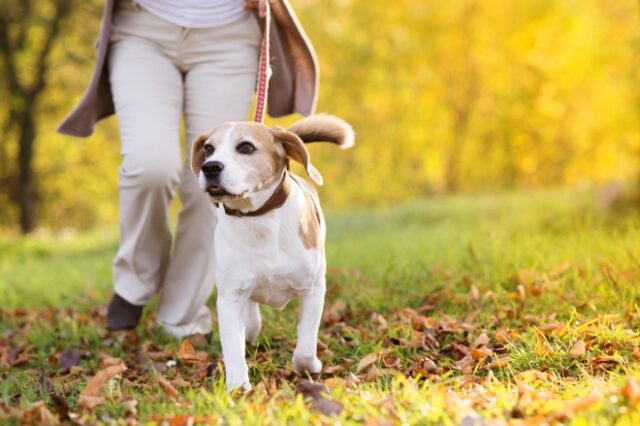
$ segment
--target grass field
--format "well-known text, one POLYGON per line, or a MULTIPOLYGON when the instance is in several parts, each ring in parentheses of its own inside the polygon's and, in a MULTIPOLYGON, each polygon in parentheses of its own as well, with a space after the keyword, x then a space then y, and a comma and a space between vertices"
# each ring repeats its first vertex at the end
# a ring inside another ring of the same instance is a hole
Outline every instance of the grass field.
POLYGON ((60 420, 82 424, 105 423, 210 424, 307 424, 317 422, 336 424, 608 424, 640 424, 640 320, 638 288, 640 281, 640 215, 639 211, 596 212, 590 191, 551 191, 490 196, 436 198, 380 210, 364 209, 328 214, 328 291, 319 347, 325 369, 317 380, 329 389, 321 394, 293 374, 290 360, 295 340, 296 302, 279 312, 263 307, 264 328, 257 346, 247 348, 254 391, 247 395, 227 395, 223 386, 217 329, 209 346, 196 337, 190 344, 163 335, 155 326, 153 304, 135 333, 108 333, 104 328, 105 304, 110 294, 110 264, 118 243, 115 233, 52 236, 0 241, 0 421, 56 424, 60 420))

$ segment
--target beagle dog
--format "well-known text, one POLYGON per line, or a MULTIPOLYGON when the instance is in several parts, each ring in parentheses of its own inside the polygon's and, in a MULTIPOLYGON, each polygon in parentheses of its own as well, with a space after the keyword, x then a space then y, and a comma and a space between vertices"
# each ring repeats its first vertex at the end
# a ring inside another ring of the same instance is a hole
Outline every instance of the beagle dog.
POLYGON ((251 389, 245 357, 245 342, 254 343, 261 327, 260 303, 281 309, 295 296, 300 299, 300 315, 292 364, 299 374, 320 372, 322 365, 316 354, 317 338, 324 303, 326 262, 324 249, 326 226, 315 187, 289 171, 289 159, 302 164, 310 178, 318 185, 322 185, 322 176, 312 164, 305 144, 318 141, 331 142, 344 149, 354 145, 354 132, 347 123, 333 116, 321 114, 302 119, 288 129, 269 127, 257 122, 228 122, 198 136, 192 144, 191 167, 201 187, 216 205, 217 223, 214 239, 218 323, 224 361, 226 386, 229 391, 238 388, 251 389))

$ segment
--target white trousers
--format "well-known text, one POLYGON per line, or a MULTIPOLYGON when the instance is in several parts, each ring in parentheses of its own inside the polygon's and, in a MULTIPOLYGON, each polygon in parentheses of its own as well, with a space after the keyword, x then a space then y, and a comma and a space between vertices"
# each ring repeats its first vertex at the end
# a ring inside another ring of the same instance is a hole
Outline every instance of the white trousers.
POLYGON ((209 332, 211 328, 211 314, 205 304, 214 287, 214 260, 213 243, 216 220, 212 204, 199 187, 196 179, 188 167, 189 145, 198 134, 223 122, 247 119, 255 86, 261 32, 255 16, 248 12, 239 20, 220 27, 201 29, 186 29, 158 18, 131 2, 119 1, 112 24, 109 59, 110 82, 120 129, 122 161, 119 173, 120 246, 113 263, 114 290, 133 305, 145 305, 156 293, 161 292, 157 320, 166 331, 177 336, 209 332), (182 203, 173 245, 168 220, 168 208, 177 188, 182 203), (186 130, 186 156, 181 155, 180 124, 183 113, 186 130))

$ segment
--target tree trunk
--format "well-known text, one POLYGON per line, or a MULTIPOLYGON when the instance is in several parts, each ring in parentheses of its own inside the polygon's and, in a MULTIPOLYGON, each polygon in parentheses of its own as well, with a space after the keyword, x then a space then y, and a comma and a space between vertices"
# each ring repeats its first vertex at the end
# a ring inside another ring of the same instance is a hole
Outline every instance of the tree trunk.
POLYGON ((35 174, 32 167, 33 152, 33 148, 35 136, 35 129, 34 114, 31 106, 27 106, 21 116, 19 122, 19 168, 18 191, 18 200, 20 215, 20 228, 22 234, 27 234, 34 230, 36 223, 36 216, 37 198, 34 183, 35 174))

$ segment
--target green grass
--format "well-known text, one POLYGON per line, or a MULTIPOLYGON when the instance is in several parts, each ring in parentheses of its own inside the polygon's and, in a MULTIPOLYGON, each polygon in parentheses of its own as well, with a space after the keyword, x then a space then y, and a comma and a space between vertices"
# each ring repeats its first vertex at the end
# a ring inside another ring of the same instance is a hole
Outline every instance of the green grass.
MULTIPOLYGON (((589 191, 548 191, 544 192, 436 198, 379 210, 360 209, 329 214, 327 312, 332 312, 321 327, 320 339, 327 347, 320 355, 326 367, 336 370, 317 379, 331 388, 329 397, 345 404, 339 417, 327 418, 312 409, 294 389, 298 380, 291 372, 290 358, 295 340, 296 302, 280 312, 263 307, 264 329, 258 345, 247 350, 255 392, 246 396, 226 395, 218 371, 210 379, 196 366, 181 363, 163 373, 141 366, 140 355, 155 350, 177 355, 180 342, 164 335, 154 326, 153 303, 137 331, 139 341, 131 343, 127 336, 107 334, 103 326, 104 306, 111 292, 110 264, 118 244, 116 234, 104 233, 10 239, 0 242, 0 346, 32 355, 26 362, 16 366, 3 365, 0 351, 0 413, 18 424, 17 413, 34 413, 34 403, 43 399, 52 412, 56 407, 37 376, 43 371, 76 414, 89 422, 136 418, 143 422, 180 421, 186 415, 201 416, 195 420, 241 424, 325 422, 347 424, 376 420, 414 424, 457 424, 465 418, 481 417, 490 423, 508 422, 598 424, 636 424, 640 419, 633 379, 640 371, 638 292, 640 281, 640 212, 595 212, 589 191), (100 352, 122 358, 130 369, 102 389, 107 401, 89 413, 76 408, 77 396, 100 365, 100 352), (57 364, 56 355, 70 347, 84 350, 78 369, 63 375, 57 364), (180 401, 171 400, 153 378, 160 373, 179 385, 180 401), (362 357, 379 350, 378 362, 358 373, 355 369, 362 357), (484 333, 489 340, 466 358, 462 352, 484 333), (137 400, 136 414, 128 413, 123 401, 137 400), (434 362, 437 370, 422 368, 425 356, 434 362), (581 342, 585 344, 585 351, 571 354, 581 342)), ((206 349, 213 364, 220 358, 216 330, 213 341, 206 349)))

